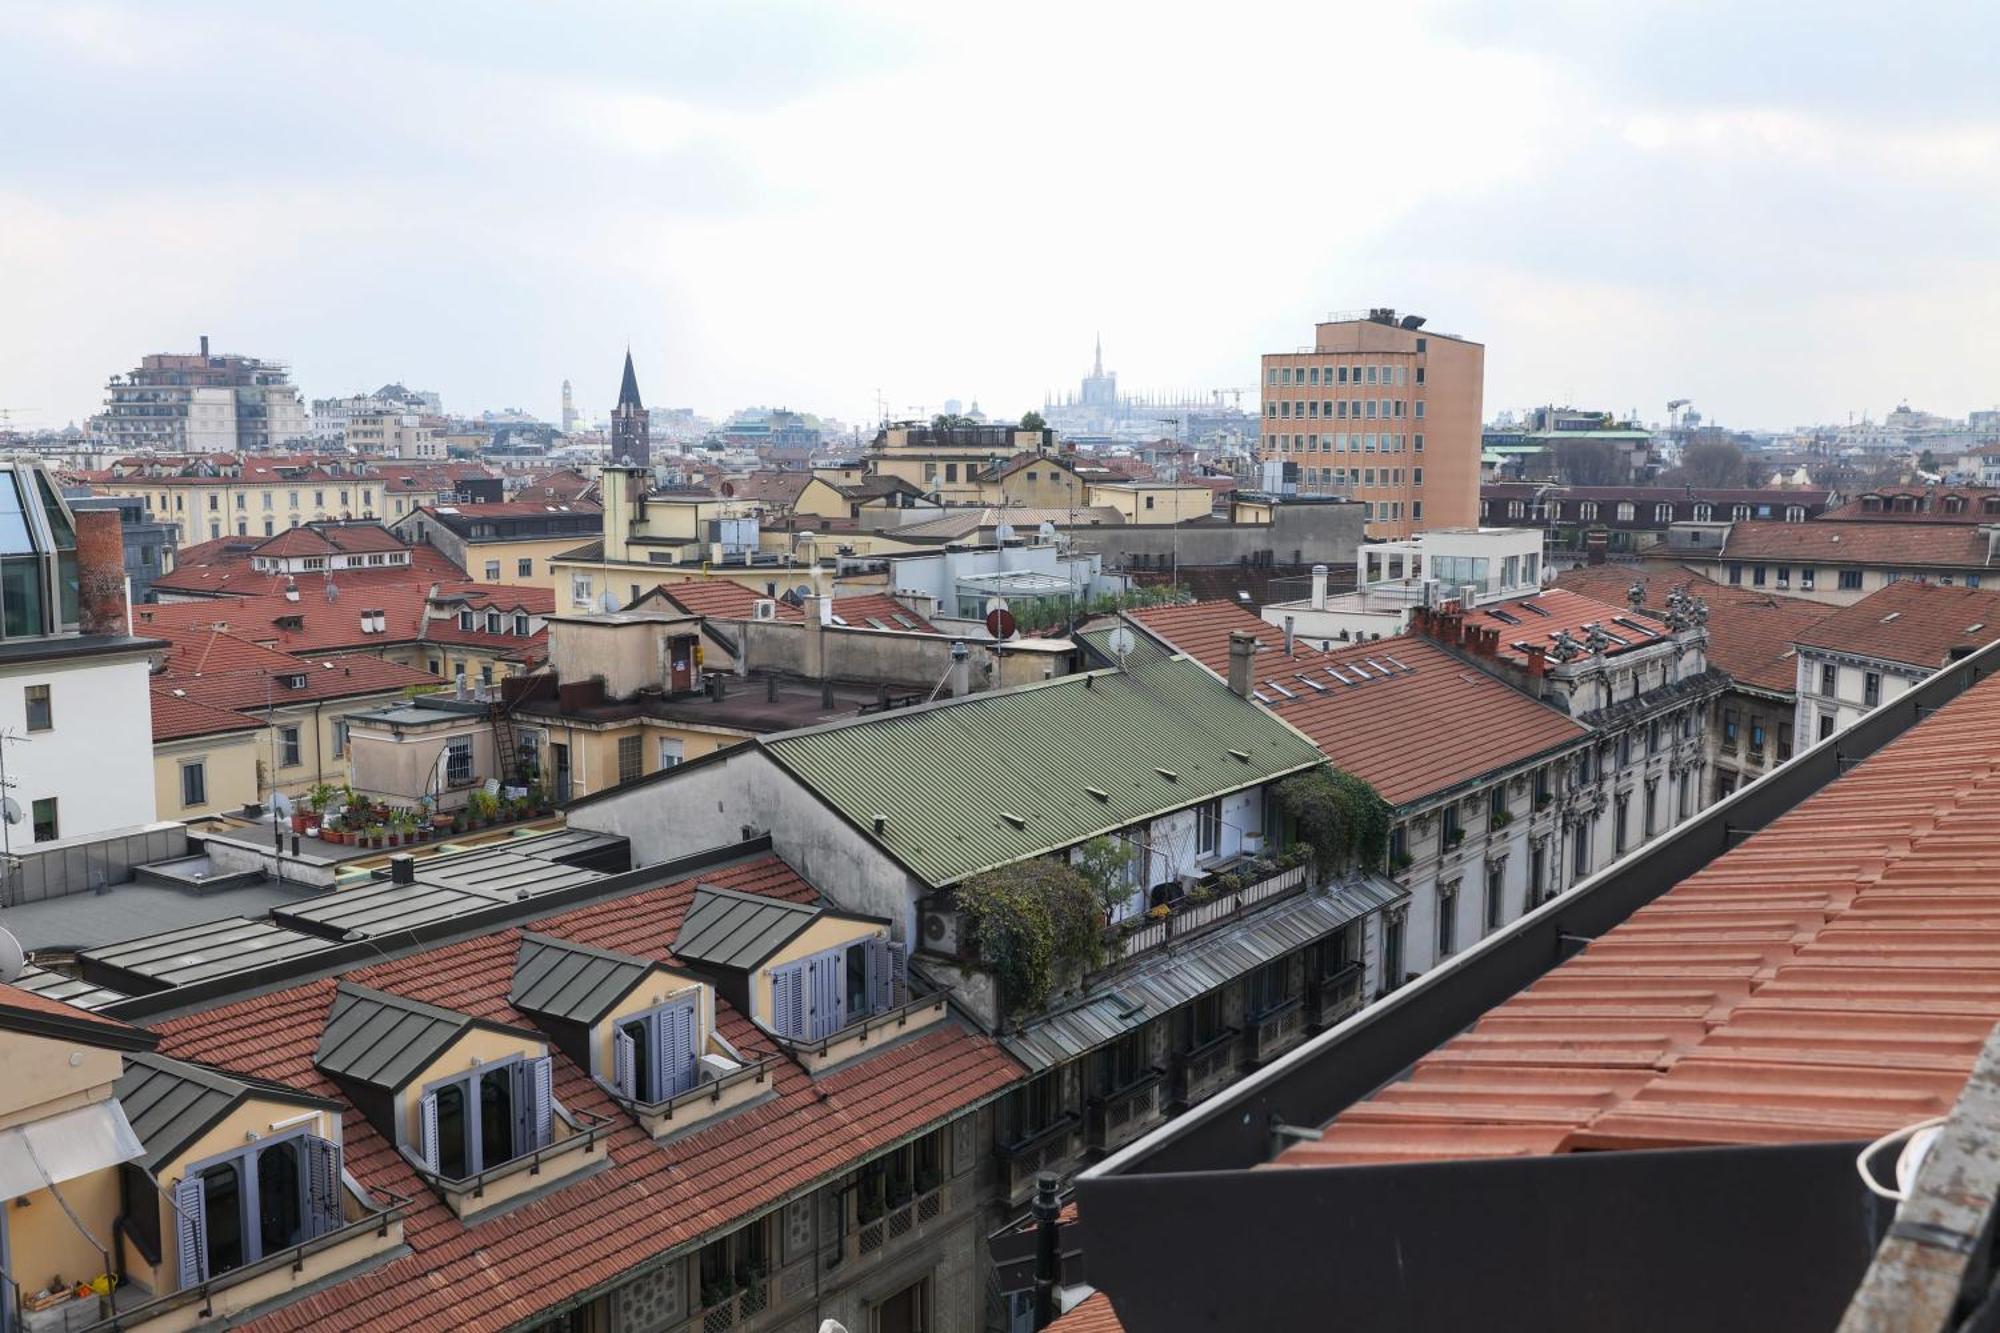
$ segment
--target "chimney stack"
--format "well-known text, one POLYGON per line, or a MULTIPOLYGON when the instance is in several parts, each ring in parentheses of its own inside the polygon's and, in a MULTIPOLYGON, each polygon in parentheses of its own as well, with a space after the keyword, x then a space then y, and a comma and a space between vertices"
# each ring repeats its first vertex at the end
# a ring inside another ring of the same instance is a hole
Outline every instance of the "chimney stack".
POLYGON ((1547 672, 1547 652, 1546 645, 1532 642, 1525 645, 1525 651, 1527 655, 1527 675, 1532 679, 1539 679, 1545 677, 1547 672))
POLYGON ((401 886, 413 885, 415 881, 414 857, 407 853, 401 853, 390 857, 391 883, 401 886))
POLYGON ((1288 659, 1293 655, 1295 643, 1295 617, 1287 614, 1284 619, 1285 641, 1285 652, 1288 659))
POLYGON ((205 360, 209 358, 210 352, 210 343, 208 335, 201 335, 199 339, 200 356, 205 360))
POLYGON ((1322 611, 1326 608, 1328 585, 1328 567, 1323 564, 1317 564, 1312 567, 1311 604, 1313 609, 1322 611))
POLYGON ((963 641, 954 641, 951 648, 950 686, 952 697, 963 698, 970 694, 969 649, 963 641))
POLYGON ((122 635, 128 632, 130 618, 121 521, 117 510, 74 510, 76 549, 79 578, 79 630, 84 635, 122 635))
POLYGON ((1059 1221, 1061 1210, 1057 1176, 1052 1172, 1044 1171, 1037 1174, 1032 1210, 1035 1219, 1037 1240, 1034 1273, 1034 1328, 1040 1330, 1054 1322, 1060 1311, 1060 1291, 1062 1284, 1062 1265, 1059 1221))
POLYGON ((1231 631, 1229 638, 1229 661, 1228 680, 1229 688, 1241 697, 1249 698, 1252 692, 1254 672, 1254 657, 1257 642, 1254 634, 1242 631, 1231 631))
POLYGON ((1586 564, 1592 566, 1602 566, 1606 561, 1608 542, 1608 532, 1601 529, 1595 529, 1585 533, 1586 555, 1586 564))

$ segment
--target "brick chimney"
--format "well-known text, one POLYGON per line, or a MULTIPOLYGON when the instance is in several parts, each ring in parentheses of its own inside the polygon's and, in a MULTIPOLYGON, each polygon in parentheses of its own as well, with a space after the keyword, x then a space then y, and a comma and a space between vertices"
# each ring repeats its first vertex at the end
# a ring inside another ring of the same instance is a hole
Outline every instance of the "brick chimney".
POLYGON ((1527 675, 1532 679, 1545 678, 1547 671, 1546 645, 1530 642, 1524 646, 1527 657, 1527 675))
POLYGON ((1585 534, 1586 565, 1602 566, 1606 561, 1608 545, 1608 532, 1601 529, 1594 529, 1585 534))
POLYGON ((123 535, 119 512, 107 509, 74 510, 80 588, 79 597, 79 628, 84 635, 123 635, 129 632, 130 616, 124 558, 123 535))
POLYGON ((1257 642, 1254 634, 1243 631, 1232 631, 1229 638, 1229 658, 1228 683, 1231 690, 1240 696, 1247 698, 1252 694, 1254 672, 1254 658, 1257 642))

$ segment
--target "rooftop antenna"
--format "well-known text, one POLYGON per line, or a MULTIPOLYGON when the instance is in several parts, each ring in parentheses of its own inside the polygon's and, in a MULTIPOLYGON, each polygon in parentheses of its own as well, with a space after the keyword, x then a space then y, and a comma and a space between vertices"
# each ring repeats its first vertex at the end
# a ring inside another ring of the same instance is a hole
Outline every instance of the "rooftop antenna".
POLYGON ((16 732, 11 728, 0 729, 0 856, 4 856, 5 865, 0 873, 10 872, 12 867, 11 844, 11 827, 23 821, 21 807, 8 793, 17 785, 6 773, 6 748, 12 745, 32 743, 30 738, 16 732))

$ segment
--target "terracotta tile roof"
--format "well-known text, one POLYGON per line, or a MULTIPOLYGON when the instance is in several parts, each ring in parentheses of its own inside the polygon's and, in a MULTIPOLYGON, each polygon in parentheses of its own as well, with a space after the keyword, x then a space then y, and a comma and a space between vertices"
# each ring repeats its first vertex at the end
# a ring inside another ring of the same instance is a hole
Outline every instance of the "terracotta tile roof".
POLYGON ((147 632, 211 630, 219 625, 234 636, 287 653, 315 654, 341 650, 377 650, 385 645, 434 641, 483 646, 505 655, 544 651, 528 637, 511 634, 511 622, 498 634, 458 630, 455 618, 435 618, 427 613, 432 597, 465 596, 473 609, 523 610, 536 617, 554 612, 554 593, 548 589, 519 585, 484 584, 457 579, 430 583, 409 578, 357 584, 340 573, 335 582, 340 595, 332 602, 301 584, 297 601, 278 594, 135 606, 134 626, 147 632), (386 627, 381 633, 362 631, 362 611, 381 610, 386 627))
POLYGON ((1798 636, 1801 644, 1897 662, 1931 671, 1951 661, 1953 650, 1976 648, 2000 638, 2000 591, 1939 585, 1903 579, 1827 616, 1798 636))
POLYGON ((1639 505, 1704 501, 1718 505, 1742 503, 1748 504, 1824 506, 1834 493, 1823 488, 1798 487, 1716 488, 1665 486, 1568 486, 1550 487, 1541 482, 1494 481, 1481 483, 1480 492, 1482 499, 1566 500, 1629 501, 1639 505))
POLYGON ((1658 572, 1610 566, 1583 567, 1560 574, 1556 586, 1610 603, 1623 602, 1632 583, 1645 585, 1647 607, 1662 611, 1668 590, 1680 586, 1709 606, 1707 660, 1746 686, 1787 694, 1796 692, 1796 656, 1794 645, 1799 636, 1834 613, 1834 606, 1801 598, 1779 596, 1755 588, 1735 587, 1681 571, 1658 572))
MULTIPOLYGON (((1994 521, 2000 514, 2000 488, 1965 486, 1892 485, 1868 489, 1822 515, 1822 520, 1880 522, 1918 522, 1975 525, 1994 521), (1894 507, 1895 499, 1908 496, 1917 507, 1901 510, 1894 507)), ((1988 453, 1991 449, 1968 452, 1988 453)))
MULTIPOLYGON (((753 589, 726 579, 690 579, 657 585, 656 590, 687 614, 727 620, 748 620, 753 618, 756 601, 771 600, 753 589)), ((785 621, 801 621, 804 615, 799 609, 782 600, 776 600, 776 617, 785 621)))
POLYGON ((1323 653, 1298 641, 1289 659, 1283 652, 1283 631, 1224 601, 1137 609, 1126 613, 1128 620, 1227 678, 1229 632, 1242 629, 1260 635, 1255 682, 1279 717, 1306 734, 1338 766, 1368 781, 1393 806, 1403 805, 1589 737, 1589 729, 1418 635, 1403 635, 1323 653), (1466 725, 1440 725, 1444 719, 1462 719, 1466 725), (1272 682, 1296 696, 1285 699, 1272 682), (1343 685, 1332 671, 1356 683, 1343 685))
POLYGON ((1097 1291, 1049 1325, 1049 1333, 1124 1333, 1123 1326, 1111 1304, 1110 1298, 1105 1292, 1097 1291))
MULTIPOLYGON (((566 1108, 612 1119, 609 1170, 468 1228, 421 1182, 395 1149, 355 1108, 343 1116, 347 1168, 363 1185, 416 1199, 404 1226, 411 1255, 328 1287, 249 1323, 249 1328, 327 1333, 389 1326, 497 1330, 521 1323, 551 1304, 607 1283, 663 1252, 727 1230, 883 1148, 1001 1092, 1023 1072, 994 1042, 952 1021, 816 1080, 787 1060, 775 1068, 776 1098, 663 1146, 650 1140, 582 1069, 557 1052, 556 1096, 566 1108)), ((345 1102, 340 1090, 311 1063, 337 979, 328 978, 161 1023, 162 1051, 345 1102)), ((490 1020, 532 1028, 530 1019, 507 1004, 520 931, 511 929, 356 970, 346 979, 490 1020)), ((533 923, 529 930, 672 962, 670 944, 696 885, 691 879, 533 923)), ((811 900, 814 891, 777 857, 704 871, 700 882, 793 900, 811 900)), ((717 1000, 717 1026, 738 1049, 767 1050, 770 1043, 724 1000, 717 1000)))
POLYGON ((186 696, 185 689, 177 696, 173 685, 155 685, 151 692, 152 737, 155 742, 189 737, 259 729, 264 724, 261 720, 227 708, 201 703, 186 696))
POLYGON ((1719 560, 1810 563, 1833 566, 1945 567, 1981 569, 1989 565, 1986 538, 1973 526, 1911 522, 1813 522, 1802 523, 1746 522, 1732 524, 1718 556, 1719 560))
POLYGON ((1606 633, 1625 641, 1606 650, 1608 656, 1662 641, 1668 636, 1664 626, 1643 617, 1632 617, 1621 599, 1609 602, 1559 588, 1549 588, 1533 596, 1482 605, 1465 613, 1465 624, 1493 629, 1499 633, 1498 656, 1524 666, 1530 658, 1520 645, 1527 643, 1549 644, 1558 632, 1566 631, 1580 641, 1586 636, 1585 625, 1599 624, 1606 633))
POLYGON ((1288 1149, 1281 1165, 1319 1165, 1620 1148, 1871 1138, 1950 1107, 2000 1012, 2000 893, 1990 872, 2000 845, 2000 678, 1981 682, 1752 837, 1680 883, 1415 1064, 1408 1075, 1335 1118, 1321 1141, 1288 1149))
POLYGON ((722 483, 722 494, 741 500, 790 508, 795 505, 800 495, 814 477, 809 471, 782 471, 760 470, 722 483))
MULTIPOLYGON (((178 551, 174 569, 155 577, 152 587, 164 593, 207 597, 276 594, 291 580, 304 592, 320 595, 328 575, 310 572, 291 575, 254 569, 251 552, 260 539, 232 536, 178 551)), ((335 570, 330 577, 343 589, 466 578, 466 571, 427 543, 409 548, 412 556, 408 565, 335 570)))
POLYGON ((854 595, 835 595, 833 602, 833 612, 837 620, 858 628, 876 628, 869 621, 879 622, 879 627, 916 633, 941 634, 933 624, 887 594, 858 594, 854 595))
POLYGON ((253 554, 274 557, 308 556, 340 553, 357 553, 401 551, 409 548, 404 542, 378 523, 309 525, 288 529, 262 541, 253 548, 253 554))

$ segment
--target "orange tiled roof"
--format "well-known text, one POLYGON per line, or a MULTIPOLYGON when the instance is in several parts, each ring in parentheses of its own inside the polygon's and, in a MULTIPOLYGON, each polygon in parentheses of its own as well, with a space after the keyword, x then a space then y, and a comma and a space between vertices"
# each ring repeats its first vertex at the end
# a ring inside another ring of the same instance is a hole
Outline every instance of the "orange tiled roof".
POLYGON ((5 983, 0 981, 0 1011, 11 1009, 51 1017, 55 1017, 100 1025, 113 1030, 131 1033, 141 1031, 118 1019, 79 1008, 58 1000, 5 983))
POLYGON ((1929 671, 1945 666, 1955 649, 1975 649, 2000 638, 2000 591, 1940 585, 1903 579, 1821 619, 1798 637, 1801 644, 1908 664, 1929 671))
POLYGON ((1805 523, 1743 522, 1732 525, 1717 558, 1732 561, 1790 562, 1837 566, 1862 566, 1978 568, 1988 567, 1987 540, 1973 525, 1914 522, 1836 522, 1817 521, 1805 523))
POLYGON ((1290 659, 1283 654, 1283 632, 1234 604, 1220 601, 1139 609, 1125 613, 1136 625, 1227 678, 1229 632, 1242 629, 1260 635, 1255 682, 1279 717, 1306 734, 1337 766, 1371 783, 1391 806, 1400 806, 1589 737, 1589 729, 1418 635, 1405 635, 1323 652, 1296 641, 1290 659), (1476 725, 1453 726, 1449 719, 1476 719, 1476 725), (1328 667, 1356 683, 1343 685, 1328 667), (1284 698, 1273 681, 1295 696, 1284 698), (1378 673, 1370 659, 1387 669, 1378 673))
POLYGON ((1620 601, 1610 603, 1561 588, 1550 588, 1528 597, 1484 604, 1465 613, 1465 624, 1495 630, 1499 635, 1497 655, 1521 666, 1530 660, 1521 645, 1533 643, 1548 645, 1559 632, 1566 631, 1580 641, 1585 637, 1587 624, 1599 624, 1606 633, 1624 641, 1607 649, 1607 657, 1666 639, 1666 627, 1645 617, 1634 617, 1620 601))
POLYGON ((1707 660, 1742 684, 1787 695, 1796 691, 1796 639, 1836 611, 1830 604, 1772 594, 1760 589, 1735 587, 1681 571, 1658 572, 1605 566, 1567 570, 1556 580, 1559 587, 1609 603, 1624 602, 1627 590, 1634 581, 1646 585, 1648 608, 1662 610, 1668 590, 1680 586, 1709 607, 1707 660))
MULTIPOLYGON (((526 1321, 551 1304, 606 1284, 666 1250, 733 1227, 798 1191, 1000 1092, 1023 1076, 1020 1068, 991 1040, 953 1021, 817 1079, 783 1058, 773 1073, 777 1098, 661 1146, 621 1111, 597 1082, 556 1049, 555 1092, 564 1107, 613 1120, 608 1170, 513 1210, 466 1227, 421 1181, 393 1145, 350 1105, 343 1119, 347 1169, 366 1187, 415 1199, 404 1228, 411 1254, 325 1288, 251 1322, 250 1328, 338 1333, 397 1325, 497 1331, 526 1321)), ((160 1023, 162 1051, 344 1102, 344 1095, 311 1062, 338 978, 324 979, 160 1023)), ((520 931, 511 929, 355 970, 345 979, 494 1021, 533 1029, 533 1021, 507 1004, 520 931)), ((689 880, 538 921, 526 929, 672 962, 671 944, 697 883, 689 880)), ((775 856, 703 872, 700 882, 797 901, 813 901, 814 890, 775 856)), ((717 999, 717 1027, 738 1050, 767 1051, 771 1042, 724 999, 717 999)))
POLYGON ((409 579, 357 585, 343 574, 335 578, 340 595, 333 601, 301 584, 297 601, 278 594, 137 606, 133 616, 135 632, 207 631, 219 626, 238 638, 286 653, 309 654, 426 641, 449 642, 486 647, 506 655, 535 657, 545 652, 544 631, 531 636, 458 630, 455 618, 433 619, 427 612, 431 596, 465 596, 473 609, 546 615, 554 611, 554 593, 545 588, 457 581, 433 584, 409 579), (380 634, 361 630, 361 612, 380 609, 386 627, 380 634))
POLYGON ((199 736, 260 729, 263 723, 260 719, 223 707, 202 703, 186 696, 186 690, 169 684, 153 686, 151 693, 152 738, 155 742, 199 736))
MULTIPOLYGON (((768 599, 753 589, 726 579, 690 579, 658 585, 657 590, 688 614, 720 619, 743 620, 753 619, 755 602, 768 599)), ((799 609, 782 600, 776 600, 776 615, 779 620, 798 621, 804 618, 799 609)))
POLYGON ((1287 1149, 1280 1164, 1304 1166, 1604 1149, 1872 1138, 1926 1116, 1948 1112, 2000 1012, 2000 894, 1990 870, 2000 851, 2000 679, 1987 679, 1611 930, 1420 1061, 1405 1077, 1335 1118, 1320 1141, 1287 1149))
POLYGON ((1049 1333, 1123 1333, 1123 1325, 1119 1320, 1108 1295, 1102 1291, 1097 1291, 1049 1325, 1049 1333))

